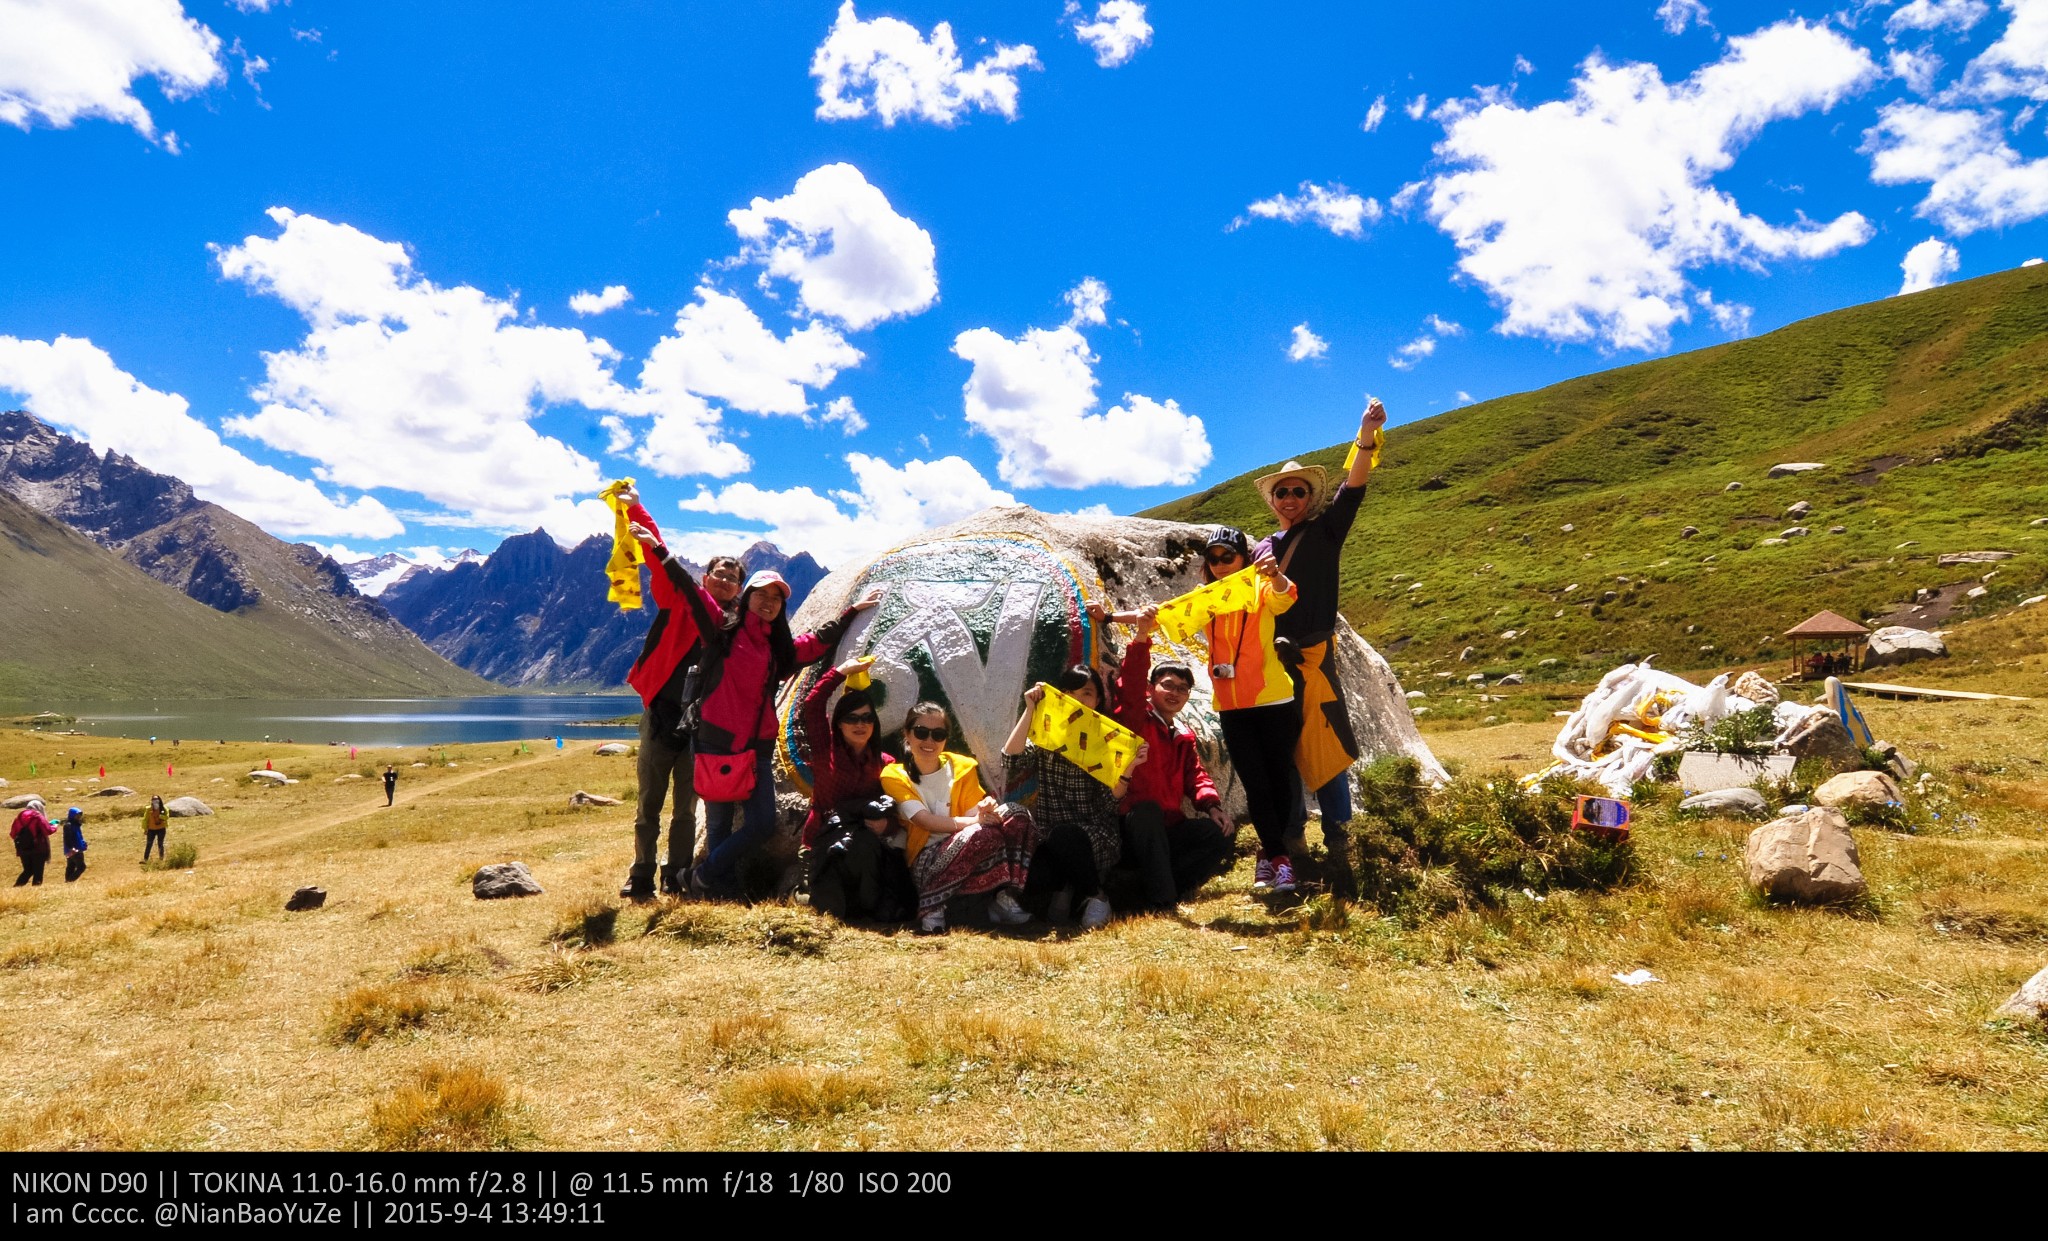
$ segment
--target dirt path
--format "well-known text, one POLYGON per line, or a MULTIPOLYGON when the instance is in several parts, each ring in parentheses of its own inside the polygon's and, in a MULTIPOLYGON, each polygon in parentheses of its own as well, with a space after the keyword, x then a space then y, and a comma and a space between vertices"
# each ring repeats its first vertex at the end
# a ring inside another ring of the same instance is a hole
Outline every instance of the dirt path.
MULTIPOLYGON (((366 809, 344 811, 306 820, 295 820, 240 839, 222 850, 220 856, 230 858, 264 848, 292 842, 331 828, 398 809, 407 804, 483 778, 547 761, 559 756, 551 751, 494 766, 480 767, 470 772, 416 788, 409 788, 403 779, 391 806, 373 805, 366 809)), ((377 786, 373 783, 366 787, 374 790, 377 786)))

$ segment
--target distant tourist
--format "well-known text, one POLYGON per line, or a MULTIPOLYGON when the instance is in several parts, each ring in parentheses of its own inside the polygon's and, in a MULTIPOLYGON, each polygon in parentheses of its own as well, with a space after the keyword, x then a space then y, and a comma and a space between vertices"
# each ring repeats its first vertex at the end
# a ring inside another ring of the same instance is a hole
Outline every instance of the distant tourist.
POLYGON ((773 750, 779 729, 774 707, 777 688, 799 668, 829 656, 855 614, 880 602, 880 590, 870 591, 817 631, 792 636, 787 611, 790 588, 781 575, 767 569, 753 574, 742 589, 735 611, 720 615, 680 561, 661 542, 651 527, 635 522, 630 531, 644 543, 692 613, 702 642, 695 692, 684 708, 693 750, 692 780, 696 793, 706 805, 706 860, 692 872, 690 887, 711 895, 738 896, 740 861, 772 835, 775 825, 773 750), (721 787, 707 787, 707 776, 724 768, 727 778, 721 787), (717 762, 746 755, 751 763, 717 762))
POLYGON ((902 733, 907 758, 884 769, 881 780, 907 830, 906 848, 918 893, 920 933, 937 934, 946 930, 946 904, 955 895, 994 893, 987 915, 997 925, 1019 925, 1031 919, 1018 900, 1028 880, 1031 854, 1036 844, 1036 827, 1029 812, 1016 805, 999 805, 984 790, 974 758, 944 749, 952 733, 944 706, 927 700, 910 708, 902 733))
POLYGON ((63 824, 63 847, 67 861, 65 875, 66 883, 73 882, 83 874, 87 866, 85 855, 88 847, 83 830, 84 814, 79 807, 70 807, 63 824))
MULTIPOLYGON (((1121 859, 1122 846, 1119 801, 1127 791, 1136 766, 1125 771, 1114 786, 1107 786, 1066 756, 1042 749, 1028 739, 1032 718, 1047 688, 1041 683, 1024 692, 1024 708, 1004 746, 1006 787, 1009 796, 1032 780, 1038 789, 1033 811, 1039 836, 1030 871, 1030 893, 1048 895, 1048 919, 1063 922, 1074 901, 1080 903, 1080 927, 1090 931, 1108 924, 1112 910, 1102 891, 1102 876, 1121 859)), ((1061 673, 1053 684, 1084 706, 1094 711, 1104 707, 1103 680, 1093 668, 1078 664, 1061 673)), ((1141 744, 1137 765, 1142 766, 1148 751, 1141 744)))
POLYGON ((1147 761, 1135 770, 1121 805, 1124 860, 1139 871, 1146 901, 1155 911, 1171 911, 1181 897, 1228 870, 1233 859, 1236 828, 1225 812, 1213 780, 1201 761, 1193 732, 1176 724, 1194 685, 1192 668, 1174 659, 1152 663, 1151 643, 1156 607, 1139 613, 1137 635, 1123 656, 1115 719, 1144 739, 1149 751, 1147 761), (1196 817, 1184 816, 1183 803, 1195 806, 1196 817))
MULTIPOLYGON (((1386 411, 1377 398, 1370 400, 1360 420, 1349 470, 1333 494, 1327 492, 1326 470, 1292 461, 1255 483, 1281 528, 1253 550, 1270 554, 1299 591, 1295 606, 1275 618, 1274 629, 1294 681, 1304 724, 1295 755, 1296 775, 1317 797, 1326 846, 1343 849, 1344 828, 1352 816, 1349 769, 1361 754, 1336 671, 1336 653, 1331 641, 1338 618, 1339 566, 1342 549, 1358 513, 1374 463, 1376 441, 1386 423, 1386 411)), ((1290 796, 1290 833, 1301 824, 1301 796, 1290 796)))
POLYGON ((163 861, 167 826, 167 812, 163 798, 153 795, 144 814, 145 849, 142 861, 146 864, 154 847, 159 860, 163 861))
POLYGON ((1246 792, 1249 813, 1261 846, 1255 869, 1253 891, 1294 892, 1297 885, 1286 843, 1294 789, 1294 756, 1301 729, 1301 717, 1292 681, 1275 647, 1275 620, 1295 604, 1296 589, 1267 551, 1253 560, 1245 534, 1233 528, 1221 526, 1210 534, 1205 554, 1205 570, 1210 581, 1227 577, 1250 565, 1258 570, 1256 598, 1248 610, 1217 615, 1209 622, 1207 633, 1213 700, 1232 765, 1246 792))
POLYGON ((387 798, 387 807, 393 806, 395 798, 395 790, 398 779, 398 773, 394 765, 388 764, 382 778, 387 798))
MULTIPOLYGON (((678 587, 665 572, 650 574, 651 594, 657 610, 640 652, 626 678, 644 703, 639 729, 634 859, 620 896, 637 901, 654 897, 663 802, 671 804, 666 862, 659 867, 659 887, 662 894, 680 894, 695 851, 697 799, 693 781, 693 756, 686 707, 695 697, 702 647, 695 612, 685 604, 678 587)), ((722 617, 732 610, 741 590, 744 569, 739 559, 723 555, 710 560, 701 586, 687 587, 703 593, 708 610, 722 617)), ((619 493, 627 504, 629 520, 648 530, 658 546, 662 538, 654 518, 641 504, 635 488, 619 493)))
POLYGON ((46 818, 44 802, 39 798, 31 798, 14 819, 10 828, 10 834, 16 854, 22 865, 21 873, 13 886, 42 885, 45 867, 51 856, 50 838, 57 831, 46 818))

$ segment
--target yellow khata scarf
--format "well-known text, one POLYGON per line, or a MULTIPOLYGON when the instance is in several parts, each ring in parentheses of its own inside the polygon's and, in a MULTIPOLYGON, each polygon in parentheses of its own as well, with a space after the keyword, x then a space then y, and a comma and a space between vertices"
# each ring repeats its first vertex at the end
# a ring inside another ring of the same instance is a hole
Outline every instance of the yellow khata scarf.
POLYGON ((1031 720, 1029 739, 1041 749, 1065 757, 1105 785, 1113 787, 1133 762, 1141 740, 1136 734, 1048 684, 1031 720))
POLYGON ((600 493, 600 497, 612 510, 614 521, 613 544, 606 570, 609 583, 607 599, 620 605, 622 611, 638 610, 643 606, 639 567, 644 563, 644 553, 638 541, 630 533, 627 505, 621 498, 620 493, 634 486, 634 478, 623 478, 613 482, 600 493))
POLYGON ((1162 633, 1175 643, 1184 643, 1216 616, 1250 610, 1257 602, 1256 569, 1247 568, 1159 605, 1156 622, 1162 633))
MULTIPOLYGON (((1373 468, 1377 468, 1385 442, 1384 428, 1376 428, 1374 432, 1372 453, 1369 464, 1373 468)), ((1355 439, 1344 461, 1343 469, 1347 474, 1355 461, 1360 450, 1355 439)))

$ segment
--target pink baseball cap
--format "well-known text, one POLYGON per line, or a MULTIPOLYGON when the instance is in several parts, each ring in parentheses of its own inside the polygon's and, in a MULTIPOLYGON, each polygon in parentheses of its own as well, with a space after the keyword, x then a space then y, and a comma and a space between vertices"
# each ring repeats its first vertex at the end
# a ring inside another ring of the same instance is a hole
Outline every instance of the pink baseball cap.
POLYGON ((787 581, 778 573, 772 570, 763 569, 755 572, 748 579, 744 587, 745 591, 752 591, 767 586, 774 586, 780 589, 786 601, 792 593, 787 581))

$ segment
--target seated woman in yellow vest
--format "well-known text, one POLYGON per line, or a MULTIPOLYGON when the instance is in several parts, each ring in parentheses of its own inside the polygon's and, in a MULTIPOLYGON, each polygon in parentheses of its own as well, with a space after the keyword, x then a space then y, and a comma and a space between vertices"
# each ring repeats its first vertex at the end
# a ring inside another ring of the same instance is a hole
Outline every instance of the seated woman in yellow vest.
POLYGON ((946 904, 954 895, 994 893, 987 916, 996 925, 1020 925, 1031 917, 1016 901, 1025 884, 1037 833, 1029 812, 1020 806, 998 804, 985 791, 974 758, 944 749, 951 732, 945 707, 929 701, 916 704, 906 716, 902 739, 905 758, 882 769, 882 790, 893 798, 908 831, 907 852, 919 896, 920 932, 934 934, 945 931, 946 904))

